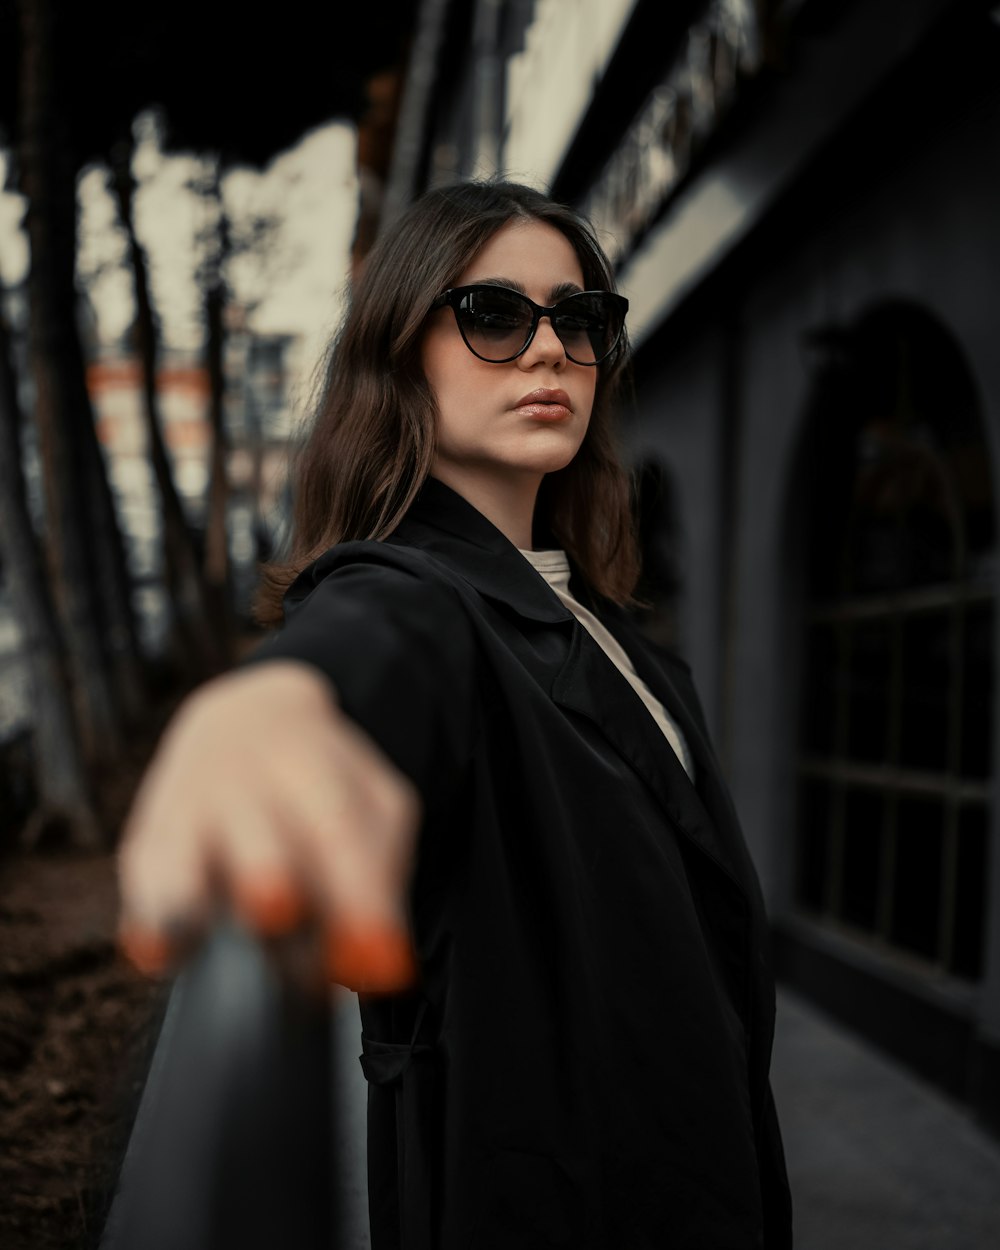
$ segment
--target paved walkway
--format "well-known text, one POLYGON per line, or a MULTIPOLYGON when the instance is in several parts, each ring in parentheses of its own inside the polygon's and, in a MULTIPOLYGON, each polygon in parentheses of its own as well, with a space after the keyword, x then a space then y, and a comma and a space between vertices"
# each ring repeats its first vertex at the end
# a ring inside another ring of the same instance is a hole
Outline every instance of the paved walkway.
MULTIPOLYGON (((778 1028, 772 1074, 795 1205, 796 1250, 1000 1250, 1000 1144, 977 1127, 965 1110, 916 1078, 789 991, 779 993, 778 1028)), ((357 1058, 360 1028, 353 999, 339 1007, 337 1068, 342 1074, 339 1136, 342 1162, 347 1164, 343 1205, 347 1219, 345 1250, 368 1250, 364 1155, 365 1086, 357 1058)))
POLYGON ((780 991, 772 1082, 782 1127, 795 1210, 796 1250, 998 1250, 1000 1246, 1000 1144, 976 1125, 966 1111, 788 991, 780 991))

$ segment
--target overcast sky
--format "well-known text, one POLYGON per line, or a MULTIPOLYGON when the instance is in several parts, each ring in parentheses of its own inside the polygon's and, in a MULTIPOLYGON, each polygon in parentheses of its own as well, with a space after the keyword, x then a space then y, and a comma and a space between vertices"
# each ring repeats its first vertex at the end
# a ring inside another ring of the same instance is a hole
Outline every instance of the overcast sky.
MULTIPOLYGON (((354 128, 337 122, 312 132, 262 173, 247 169, 233 170, 224 180, 224 198, 237 235, 254 215, 274 220, 265 246, 235 258, 229 274, 237 301, 252 307, 249 324, 260 333, 298 333, 308 340, 302 362, 308 367, 339 321, 357 205, 354 128)), ((199 161, 189 157, 165 157, 159 150, 154 120, 140 120, 135 169, 141 185, 136 198, 136 227, 150 257, 152 286, 167 346, 197 350, 202 334, 194 274, 199 258, 198 236, 211 224, 205 202, 185 185, 199 172, 199 161)), ((85 171, 80 181, 80 272, 95 305, 101 339, 113 342, 127 327, 133 314, 132 279, 124 264, 124 240, 115 223, 115 208, 100 168, 85 171)), ((28 248, 20 225, 24 202, 10 193, 0 193, 0 278, 7 286, 24 280, 28 264, 28 248)))

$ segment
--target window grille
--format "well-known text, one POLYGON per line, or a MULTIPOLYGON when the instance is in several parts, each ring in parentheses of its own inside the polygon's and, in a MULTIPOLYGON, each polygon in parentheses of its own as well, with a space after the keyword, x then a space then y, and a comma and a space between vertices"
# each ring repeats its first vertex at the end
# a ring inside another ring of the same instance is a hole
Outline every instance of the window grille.
POLYGON ((985 927, 993 676, 995 534, 987 452, 974 384, 953 340, 929 314, 907 303, 890 303, 871 311, 848 331, 823 331, 811 340, 820 354, 804 464, 808 497, 794 898, 801 908, 888 950, 916 959, 924 970, 975 980, 981 976, 985 927))

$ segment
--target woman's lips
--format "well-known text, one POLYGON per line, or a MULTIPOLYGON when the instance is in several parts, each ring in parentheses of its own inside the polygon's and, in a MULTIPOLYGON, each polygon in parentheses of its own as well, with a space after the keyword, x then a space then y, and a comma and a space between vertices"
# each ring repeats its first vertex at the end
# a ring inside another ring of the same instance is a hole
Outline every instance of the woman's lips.
POLYGON ((568 394, 560 389, 538 389, 522 397, 515 406, 518 412, 533 419, 552 421, 564 419, 572 415, 573 410, 568 394))

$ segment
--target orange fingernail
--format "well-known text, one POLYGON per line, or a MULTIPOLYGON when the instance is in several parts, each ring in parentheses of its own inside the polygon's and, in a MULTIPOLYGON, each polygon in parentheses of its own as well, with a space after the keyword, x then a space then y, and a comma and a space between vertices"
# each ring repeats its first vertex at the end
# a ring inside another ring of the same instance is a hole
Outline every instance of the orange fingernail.
POLYGON ((167 970, 171 961, 171 950, 170 943, 160 932, 130 923, 121 925, 118 935, 118 945, 125 956, 139 972, 147 976, 156 977, 163 975, 167 970))
POLYGON ((403 930, 386 926, 337 926, 330 935, 327 945, 327 969, 331 980, 360 992, 383 993, 398 991, 411 987, 417 979, 418 969, 410 940, 403 930))
POLYGON ((290 932, 300 925, 305 917, 306 909, 305 902, 299 889, 288 880, 280 878, 269 878, 241 883, 234 889, 234 900, 238 910, 250 924, 263 934, 269 936, 277 936, 290 932))

